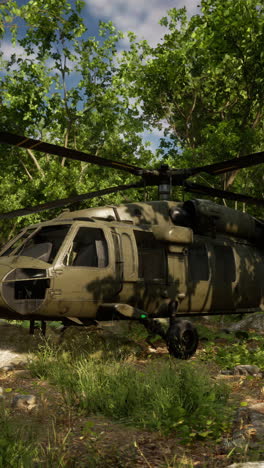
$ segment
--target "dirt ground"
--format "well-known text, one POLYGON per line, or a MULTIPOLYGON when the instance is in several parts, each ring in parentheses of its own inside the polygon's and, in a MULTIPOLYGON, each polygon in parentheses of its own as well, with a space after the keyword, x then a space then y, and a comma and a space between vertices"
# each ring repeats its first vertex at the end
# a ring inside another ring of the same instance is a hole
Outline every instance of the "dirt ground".
MULTIPOLYGON (((43 448, 43 453, 49 451, 52 445, 53 456, 60 460, 60 466, 71 467, 131 467, 166 468, 187 467, 226 467, 233 462, 238 460, 230 449, 224 449, 221 440, 217 443, 204 440, 197 440, 191 444, 184 445, 173 436, 164 436, 159 433, 136 429, 113 421, 101 416, 85 417, 76 409, 68 407, 59 392, 51 385, 47 381, 33 378, 26 368, 26 363, 30 352, 35 349, 42 341, 41 335, 37 333, 33 336, 28 335, 28 330, 20 326, 7 324, 2 322, 0 326, 0 380, 0 387, 5 388, 5 404, 10 407, 12 399, 16 394, 36 395, 38 404, 33 410, 28 412, 11 409, 12 415, 18 426, 28 425, 35 439, 42 440, 43 448), (56 450, 60 453, 55 454, 56 450)), ((221 376, 231 383, 233 395, 237 402, 246 400, 260 402, 264 402, 263 387, 263 379, 246 379, 239 376, 221 376)), ((159 341, 157 349, 149 348, 147 353, 152 353, 158 359, 168 352, 165 346, 159 341)), ((58 333, 49 328, 49 333, 58 340, 58 333)))

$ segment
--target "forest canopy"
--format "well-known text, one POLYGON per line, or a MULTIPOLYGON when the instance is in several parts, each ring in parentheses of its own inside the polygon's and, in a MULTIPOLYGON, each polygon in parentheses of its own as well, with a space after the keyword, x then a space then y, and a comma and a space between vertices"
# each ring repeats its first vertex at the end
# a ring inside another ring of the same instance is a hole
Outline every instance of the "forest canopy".
MULTIPOLYGON (((83 3, 78 0, 72 5, 66 0, 31 0, 21 7, 13 0, 0 5, 0 32, 2 44, 0 62, 1 111, 0 116, 2 129, 112 159, 124 158, 128 162, 143 167, 156 167, 166 163, 179 168, 208 164, 262 150, 264 145, 263 118, 264 94, 264 0, 201 0, 199 13, 189 19, 185 9, 171 9, 160 21, 164 29, 164 37, 152 47, 146 40, 140 42, 133 32, 120 33, 111 22, 98 24, 98 37, 91 36, 82 16, 83 3), (145 133, 157 131, 161 134, 160 145, 154 151, 146 141, 145 133), (12 40, 12 52, 7 54, 4 47, 8 40, 12 40)), ((132 176, 45 154, 1 145, 0 213, 98 189, 134 181, 132 176)), ((223 188, 263 198, 263 164, 253 168, 229 173, 224 177, 197 176, 196 180, 216 188, 223 188)), ((88 204, 119 203, 129 198, 138 200, 156 195, 152 188, 147 194, 137 191, 96 199, 88 204)), ((2 228, 3 236, 11 235, 17 228, 29 223, 48 218, 55 213, 45 212, 7 223, 2 228)), ((247 210, 261 216, 260 210, 239 204, 238 208, 247 210)), ((181 190, 176 188, 174 197, 182 197, 181 190)), ((224 199, 215 201, 227 203, 224 199)))

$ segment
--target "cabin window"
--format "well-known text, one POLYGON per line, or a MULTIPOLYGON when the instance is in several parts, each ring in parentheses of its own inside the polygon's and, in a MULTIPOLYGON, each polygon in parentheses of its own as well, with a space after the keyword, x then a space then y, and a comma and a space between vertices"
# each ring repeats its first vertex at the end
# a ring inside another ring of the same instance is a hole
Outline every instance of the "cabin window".
POLYGON ((209 274, 208 253, 205 244, 197 244, 191 246, 188 250, 188 272, 190 280, 194 282, 201 281, 209 281, 209 274))
POLYGON ((136 270, 135 259, 135 254, 133 246, 131 237, 126 233, 122 233, 122 244, 123 258, 125 258, 129 257, 129 261, 125 261, 124 264, 124 272, 125 278, 128 278, 134 274, 136 270))
POLYGON ((166 276, 167 267, 166 269, 166 255, 164 245, 160 242, 156 240, 152 232, 134 231, 138 252, 138 274, 139 278, 143 278, 145 280, 164 279, 166 276))
POLYGON ((102 268, 108 266, 108 252, 106 240, 103 231, 96 228, 80 227, 73 241, 70 249, 63 262, 68 266, 79 267, 93 267, 102 268))
POLYGON ((214 246, 215 256, 215 263, 216 277, 221 281, 227 283, 234 282, 236 279, 236 270, 233 249, 229 246, 219 245, 214 246))

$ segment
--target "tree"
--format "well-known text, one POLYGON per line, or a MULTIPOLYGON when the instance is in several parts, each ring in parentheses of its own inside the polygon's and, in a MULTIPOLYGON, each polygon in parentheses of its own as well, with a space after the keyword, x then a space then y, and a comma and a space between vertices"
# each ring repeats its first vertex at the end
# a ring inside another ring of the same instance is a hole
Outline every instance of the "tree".
MULTIPOLYGON (((193 166, 243 155, 260 149, 263 144, 263 107, 264 81, 263 77, 264 41, 263 0, 201 0, 201 14, 188 19, 184 9, 173 9, 160 21, 167 30, 163 40, 153 48, 146 41, 138 42, 134 33, 128 33, 129 46, 121 55, 118 48, 123 35, 110 23, 99 23, 100 40, 90 36, 81 16, 82 2, 78 0, 73 5, 67 0, 31 0, 20 8, 14 0, 10 0, 0 6, 0 38, 4 39, 6 32, 12 31, 14 44, 20 46, 21 53, 1 58, 0 93, 0 122, 2 127, 12 131, 113 159, 123 157, 141 166, 160 164, 161 159, 175 167, 193 166), (156 159, 143 141, 143 131, 155 127, 165 132, 156 159), (16 26, 23 24, 22 33, 16 34, 16 26)), ((131 176, 100 169, 81 163, 57 158, 31 151, 26 152, 1 146, 0 211, 6 211, 88 191, 130 181, 131 176)), ((226 189, 233 184, 238 192, 247 192, 258 197, 262 195, 263 168, 258 167, 231 174, 220 182, 226 189)), ((50 212, 17 220, 18 227, 48 217, 50 212)), ((94 200, 91 204, 121 202, 127 195, 120 194, 101 200, 94 200)), ((217 186, 215 179, 206 176, 207 183, 217 186)), ((138 200, 142 196, 134 191, 130 196, 138 200)), ((6 222, 3 228, 7 232, 10 225, 6 222)))
MULTIPOLYGON (((201 0, 201 14, 193 16, 188 21, 185 9, 171 9, 166 17, 162 18, 161 23, 168 30, 158 46, 151 47, 145 42, 139 43, 134 42, 134 47, 123 59, 123 76, 130 79, 130 88, 131 96, 137 96, 143 111, 144 118, 154 126, 164 129, 164 137, 161 143, 160 154, 173 166, 197 165, 244 155, 263 148, 264 104, 264 34, 263 0, 201 0)), ((225 189, 234 184, 239 191, 253 192, 256 196, 261 195, 261 180, 263 176, 263 169, 259 167, 250 170, 229 174, 221 181, 225 189)), ((215 180, 206 179, 209 183, 216 184, 215 180)))
MULTIPOLYGON (((1 25, 12 27, 20 21, 24 21, 25 31, 22 37, 13 28, 13 40, 22 50, 21 56, 14 54, 3 62, 2 77, 0 84, 2 99, 1 104, 1 126, 11 131, 82 150, 113 159, 123 157, 135 162, 140 155, 143 166, 153 156, 143 143, 141 133, 144 128, 144 122, 137 109, 129 99, 125 82, 119 77, 116 65, 117 59, 117 45, 122 36, 110 23, 100 23, 99 28, 100 39, 89 37, 80 15, 82 3, 78 1, 74 3, 74 7, 66 0, 32 0, 19 9, 15 1, 10 1, 1 7, 2 19, 1 25)), ((2 166, 0 190, 0 211, 7 211, 89 191, 94 189, 107 187, 129 180, 130 176, 96 168, 86 164, 53 157, 31 151, 26 152, 18 149, 10 149, 3 146, 1 150, 2 157, 1 162, 2 166)), ((26 219, 18 219, 18 226, 52 216, 50 213, 32 215, 26 219)), ((125 195, 120 194, 113 198, 121 202, 125 195)), ((91 203, 102 203, 102 200, 95 200, 91 203)), ((9 229, 9 224, 5 223, 4 230, 9 229)))

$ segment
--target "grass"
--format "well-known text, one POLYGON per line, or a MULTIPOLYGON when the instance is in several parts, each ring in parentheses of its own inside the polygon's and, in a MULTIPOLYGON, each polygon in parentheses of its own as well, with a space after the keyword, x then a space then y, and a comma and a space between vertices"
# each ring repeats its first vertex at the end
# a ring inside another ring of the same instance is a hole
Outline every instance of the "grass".
POLYGON ((228 416, 225 411, 228 394, 227 386, 213 382, 202 367, 190 362, 180 362, 172 358, 153 363, 146 363, 141 369, 126 360, 104 359, 98 359, 86 357, 75 357, 70 353, 65 352, 61 353, 47 345, 30 364, 30 369, 33 375, 48 380, 59 387, 67 404, 78 406, 86 415, 100 414, 117 421, 143 428, 168 433, 173 432, 183 439, 198 437, 217 438, 225 426, 228 416))
MULTIPOLYGON (((205 363, 213 363, 214 369, 229 368, 239 364, 255 364, 264 369, 264 336, 249 333, 249 340, 241 340, 232 334, 226 335, 218 331, 213 331, 214 327, 204 328, 199 333, 204 336, 203 349, 199 351, 195 359, 187 362, 174 359, 166 355, 147 359, 142 347, 137 343, 133 343, 132 337, 140 342, 145 338, 146 332, 141 326, 127 326, 122 324, 124 337, 111 334, 108 330, 67 330, 67 338, 59 345, 50 345, 51 341, 42 342, 29 365, 33 377, 49 381, 64 397, 64 409, 87 421, 79 436, 87 442, 87 454, 92 466, 98 466, 106 460, 104 446, 90 428, 89 422, 96 415, 103 415, 110 421, 114 421, 130 426, 129 430, 136 428, 159 433, 161 438, 168 435, 183 443, 194 442, 200 444, 217 441, 229 430, 234 408, 228 399, 229 393, 228 387, 211 378, 205 363)), ((7 466, 21 468, 42 465, 48 467, 81 466, 70 453, 71 442, 75 432, 57 433, 58 427, 56 421, 48 436, 32 439, 32 430, 18 428, 8 412, 1 412, 0 468, 7 466), (76 464, 68 465, 69 461, 76 464), (8 464, 12 459, 12 465, 8 464)), ((164 466, 172 467, 193 466, 191 459, 184 460, 171 456, 166 462, 164 454, 164 466)), ((109 454, 113 460, 113 466, 122 466, 123 460, 112 445, 109 454)), ((144 457, 144 445, 139 444, 139 449, 135 448, 135 453, 140 454, 142 448, 144 457)), ((253 454, 244 455, 253 460, 253 454)))
POLYGON ((34 460, 37 454, 37 449, 33 439, 33 435, 29 427, 19 427, 17 424, 9 414, 7 410, 1 404, 0 413, 0 425, 1 429, 0 438, 0 468, 30 468, 34 466, 34 460))
POLYGON ((74 464, 68 465, 68 461, 71 460, 71 453, 67 445, 67 440, 71 430, 70 428, 63 437, 58 435, 56 425, 56 419, 52 420, 50 425, 41 423, 41 413, 32 418, 26 413, 12 412, 6 408, 2 402, 0 409, 0 468, 33 468, 40 466, 47 468, 74 466, 74 464))

